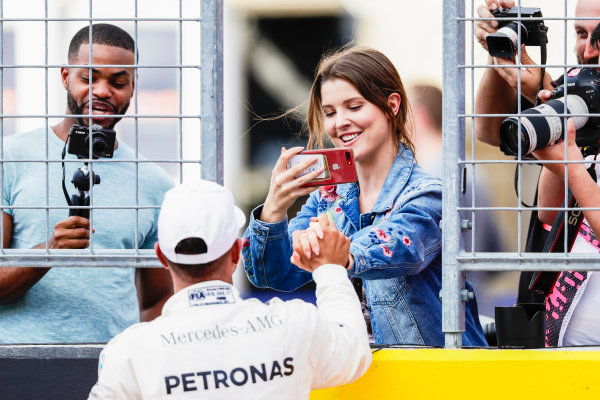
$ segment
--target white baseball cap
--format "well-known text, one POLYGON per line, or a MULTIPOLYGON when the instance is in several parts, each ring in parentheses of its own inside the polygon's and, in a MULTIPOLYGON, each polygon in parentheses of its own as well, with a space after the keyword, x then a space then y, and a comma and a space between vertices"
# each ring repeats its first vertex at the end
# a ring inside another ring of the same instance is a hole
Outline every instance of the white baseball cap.
POLYGON ((174 263, 187 264, 204 264, 215 260, 227 252, 238 237, 239 229, 244 226, 246 219, 242 211, 234 204, 233 195, 229 190, 214 182, 203 180, 189 181, 177 186, 166 192, 158 220, 158 235, 159 247, 167 259, 174 263), (189 238, 200 238, 206 243, 206 252, 199 254, 176 254, 175 249, 179 242, 189 238))

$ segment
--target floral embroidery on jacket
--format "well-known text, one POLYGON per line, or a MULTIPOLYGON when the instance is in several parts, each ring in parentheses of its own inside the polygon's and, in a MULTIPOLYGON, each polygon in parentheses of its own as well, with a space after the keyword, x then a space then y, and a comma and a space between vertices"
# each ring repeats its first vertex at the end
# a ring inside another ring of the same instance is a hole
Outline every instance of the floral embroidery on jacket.
POLYGON ((384 255, 391 258, 393 253, 390 249, 388 249, 385 245, 381 244, 380 246, 381 246, 384 255))
POLYGON ((319 192, 320 198, 318 204, 318 214, 326 213, 332 221, 336 221, 336 217, 344 213, 340 205, 343 199, 337 192, 337 185, 326 185, 319 188, 319 192))
POLYGON ((375 233, 377 237, 378 238, 384 242, 389 242, 390 240, 390 236, 386 234, 386 233, 379 229, 377 229, 376 228, 375 233))
POLYGON ((324 185, 326 186, 321 186, 319 190, 320 192, 321 199, 325 199, 329 202, 333 202, 339 198, 340 197, 337 193, 337 186, 335 185, 324 185))
POLYGON ((376 227, 372 227, 369 233, 369 237, 372 244, 380 247, 384 256, 391 258, 393 254, 393 250, 394 246, 397 239, 394 239, 393 232, 394 230, 390 227, 382 229, 376 227))
MULTIPOLYGON (((251 256, 249 251, 243 251, 241 253, 242 255, 242 259, 244 266, 252 265, 251 262, 252 264, 251 256)), ((243 239, 242 240, 242 246, 243 250, 244 248, 248 249, 250 246, 250 240, 249 238, 245 238, 243 239)), ((253 272, 251 274, 253 277, 253 272)))

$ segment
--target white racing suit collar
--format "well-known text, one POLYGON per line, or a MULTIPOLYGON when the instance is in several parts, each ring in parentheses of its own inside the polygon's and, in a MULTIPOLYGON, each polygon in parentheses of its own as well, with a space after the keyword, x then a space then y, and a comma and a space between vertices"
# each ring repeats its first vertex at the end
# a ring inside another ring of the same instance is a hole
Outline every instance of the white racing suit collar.
POLYGON ((215 280, 211 280, 195 284, 187 287, 174 294, 165 304, 162 311, 162 315, 167 315, 180 310, 192 307, 225 304, 233 304, 242 300, 237 289, 232 285, 223 281, 215 280))

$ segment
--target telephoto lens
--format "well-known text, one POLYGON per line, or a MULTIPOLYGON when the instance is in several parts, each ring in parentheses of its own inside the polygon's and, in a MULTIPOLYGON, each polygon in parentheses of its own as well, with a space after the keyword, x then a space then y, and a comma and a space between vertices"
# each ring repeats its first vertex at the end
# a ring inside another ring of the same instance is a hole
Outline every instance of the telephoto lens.
POLYGON ((555 143, 564 137, 565 116, 572 116, 576 130, 576 144, 586 151, 599 147, 600 131, 600 118, 596 116, 600 111, 600 72, 593 68, 573 68, 566 73, 566 82, 553 90, 550 98, 547 102, 524 111, 520 115, 520 123, 518 116, 512 116, 505 119, 500 126, 500 148, 505 154, 515 156, 526 156, 536 150, 555 143))
MULTIPOLYGON (((521 119, 520 130, 518 117, 508 117, 501 123, 500 130, 501 149, 505 154, 515 156, 519 155, 524 156, 530 154, 534 151, 555 143, 563 137, 564 117, 560 117, 556 114, 565 114, 565 98, 567 103, 566 114, 588 114, 589 110, 584 100, 575 94, 560 98, 551 100, 539 106, 523 111, 521 119), (519 152, 519 140, 521 145, 519 152)), ((588 116, 573 116, 576 130, 582 128, 588 121, 588 116)))

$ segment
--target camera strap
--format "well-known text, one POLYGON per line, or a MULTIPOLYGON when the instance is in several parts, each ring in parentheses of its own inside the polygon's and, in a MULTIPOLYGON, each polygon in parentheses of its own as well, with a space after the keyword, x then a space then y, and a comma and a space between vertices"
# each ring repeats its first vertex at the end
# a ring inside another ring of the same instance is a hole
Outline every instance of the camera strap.
MULTIPOLYGON (((540 30, 540 58, 541 56, 540 65, 542 66, 540 70, 541 74, 537 93, 544 89, 544 85, 545 67, 547 59, 547 47, 546 45, 548 41, 547 38, 547 27, 546 30, 540 30)), ((535 106, 539 106, 541 103, 541 99, 536 95, 536 102, 535 106)))
MULTIPOLYGON (((514 187, 515 193, 518 198, 519 190, 519 168, 517 165, 515 168, 514 179, 513 184, 514 182, 514 187)), ((520 204, 521 202, 522 207, 531 208, 535 206, 535 202, 534 200, 534 204, 529 205, 527 204, 521 199, 520 204)), ((534 156, 530 156, 525 156, 520 159, 522 160, 535 160, 534 156)), ((536 189, 536 193, 535 197, 537 197, 537 191, 536 189)))
MULTIPOLYGON (((581 226, 584 216, 577 201, 570 191, 568 193, 568 207, 570 210, 566 213, 567 217, 567 225, 566 229, 567 237, 567 252, 570 252, 581 226)), ((565 212, 560 211, 557 215, 551 229, 544 246, 543 252, 556 253, 564 252, 565 238, 565 212)), ((529 289, 537 292, 546 296, 550 294, 561 272, 553 271, 541 271, 533 274, 532 278, 529 285, 529 289)), ((597 178, 594 163, 587 170, 595 183, 597 178)))
POLYGON ((66 142, 65 140, 65 144, 63 148, 61 157, 62 173, 62 187, 65 198, 69 206, 73 206, 70 196, 66 188, 65 179, 65 166, 64 159, 65 159, 67 144, 69 139, 68 137, 66 142))

